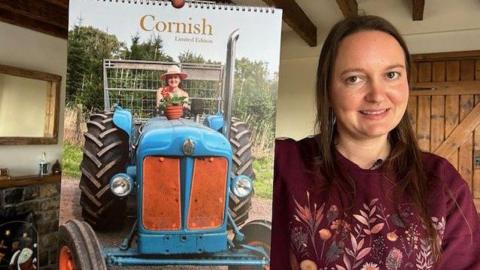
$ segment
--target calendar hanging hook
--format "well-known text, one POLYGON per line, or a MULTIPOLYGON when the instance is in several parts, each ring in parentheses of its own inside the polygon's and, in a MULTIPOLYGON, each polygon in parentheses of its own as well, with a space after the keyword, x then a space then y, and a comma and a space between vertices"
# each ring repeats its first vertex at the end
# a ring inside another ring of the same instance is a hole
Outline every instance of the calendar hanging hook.
POLYGON ((182 8, 185 4, 185 0, 171 0, 172 6, 176 8, 182 8))

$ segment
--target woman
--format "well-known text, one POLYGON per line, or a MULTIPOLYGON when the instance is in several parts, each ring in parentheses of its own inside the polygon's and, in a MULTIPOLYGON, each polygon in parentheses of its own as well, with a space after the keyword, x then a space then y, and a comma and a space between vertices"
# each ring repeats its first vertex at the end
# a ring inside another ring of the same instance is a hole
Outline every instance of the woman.
POLYGON ((290 139, 276 141, 271 265, 272 269, 359 269, 363 270, 386 269, 480 269, 480 228, 478 218, 469 189, 458 173, 445 159, 419 150, 406 111, 409 93, 408 76, 410 66, 409 53, 405 43, 395 28, 388 22, 376 16, 362 16, 343 20, 334 26, 323 45, 317 73, 317 117, 318 135, 297 142, 290 139))
POLYGON ((158 108, 162 99, 167 95, 175 96, 186 97, 184 105, 184 108, 189 108, 188 101, 189 94, 181 88, 181 81, 186 79, 188 75, 180 70, 179 66, 173 65, 167 69, 167 72, 161 75, 160 79, 165 81, 166 86, 157 90, 156 98, 157 102, 156 103, 158 108))

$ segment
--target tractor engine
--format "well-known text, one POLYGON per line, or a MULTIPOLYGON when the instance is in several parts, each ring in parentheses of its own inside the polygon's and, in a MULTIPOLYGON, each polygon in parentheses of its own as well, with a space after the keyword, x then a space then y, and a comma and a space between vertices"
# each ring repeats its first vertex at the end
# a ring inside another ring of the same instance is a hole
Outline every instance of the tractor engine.
POLYGON ((227 203, 232 155, 230 144, 222 134, 210 128, 192 121, 183 119, 173 121, 169 121, 162 118, 153 118, 144 125, 137 142, 135 157, 136 168, 138 235, 138 242, 139 252, 145 254, 169 254, 215 252, 227 249, 227 203))

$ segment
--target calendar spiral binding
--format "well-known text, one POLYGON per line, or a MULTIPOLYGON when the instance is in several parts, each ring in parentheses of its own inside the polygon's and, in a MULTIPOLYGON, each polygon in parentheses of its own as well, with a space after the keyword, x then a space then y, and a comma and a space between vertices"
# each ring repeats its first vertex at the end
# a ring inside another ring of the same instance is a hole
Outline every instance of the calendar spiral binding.
MULTIPOLYGON (((224 3, 217 3, 213 1, 189 0, 185 0, 185 6, 183 7, 194 8, 207 9, 218 10, 235 11, 250 12, 271 13, 275 13, 275 8, 267 7, 245 6, 240 6, 232 4, 224 3)), ((167 0, 96 0, 99 2, 105 2, 120 3, 140 5, 165 6, 171 5, 171 1, 167 0)))

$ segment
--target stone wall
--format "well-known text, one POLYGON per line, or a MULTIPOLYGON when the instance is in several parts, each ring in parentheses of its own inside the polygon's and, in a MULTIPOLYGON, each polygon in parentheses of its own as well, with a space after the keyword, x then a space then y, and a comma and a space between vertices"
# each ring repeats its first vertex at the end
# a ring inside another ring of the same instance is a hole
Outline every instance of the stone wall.
POLYGON ((5 188, 0 190, 0 216, 9 217, 7 216, 21 215, 33 212, 38 233, 38 241, 39 261, 41 270, 53 270, 57 269, 57 235, 59 220, 60 188, 60 183, 55 183, 51 184, 38 184, 20 187, 5 188))

